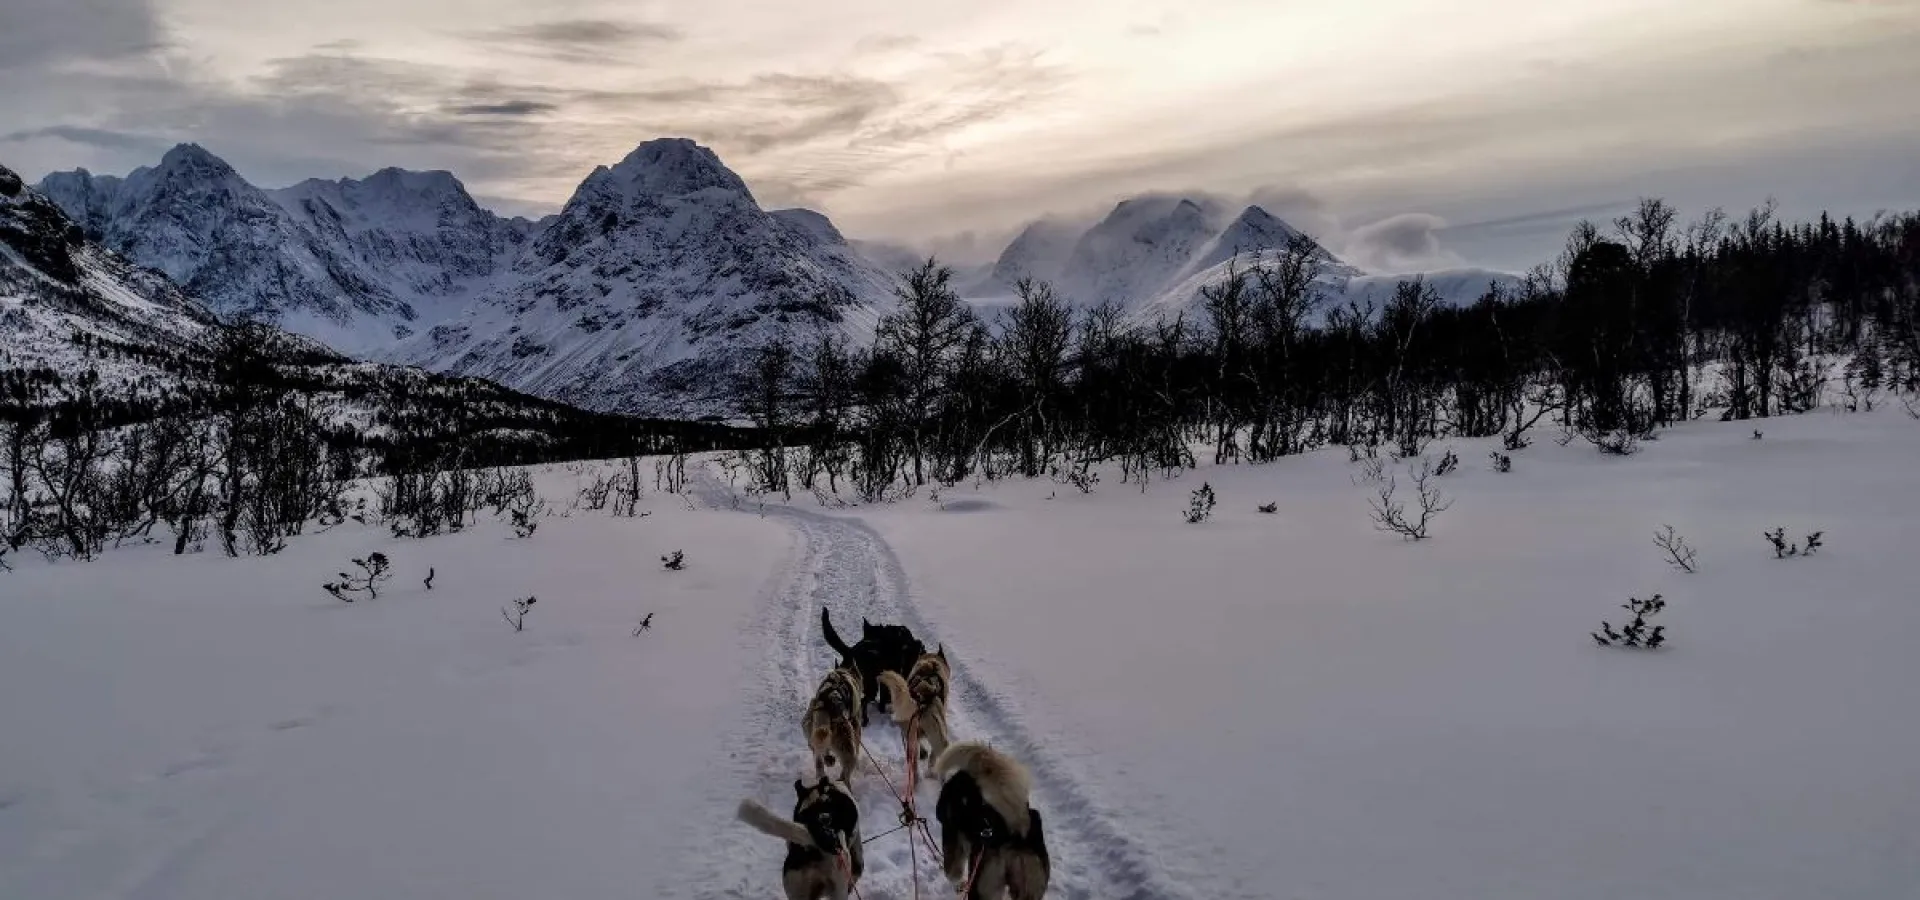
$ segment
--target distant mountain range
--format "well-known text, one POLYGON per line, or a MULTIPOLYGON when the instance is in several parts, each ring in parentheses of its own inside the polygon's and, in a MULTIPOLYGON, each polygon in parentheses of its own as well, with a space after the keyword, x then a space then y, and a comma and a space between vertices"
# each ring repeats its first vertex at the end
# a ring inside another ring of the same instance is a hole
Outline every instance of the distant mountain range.
MULTIPOLYGON (((88 236, 104 233, 97 219, 92 230, 0 165, 0 416, 62 408, 89 394, 94 415, 109 423, 135 422, 172 413, 203 417, 221 394, 216 355, 222 340, 237 331, 175 283, 175 275, 137 264, 88 236)), ((730 440, 724 429, 599 415, 513 391, 483 379, 454 377, 413 367, 355 361, 305 337, 255 323, 243 323, 247 340, 273 367, 285 390, 311 408, 339 441, 390 451, 417 441, 433 452, 460 452, 470 461, 547 459, 569 454, 618 453, 675 439, 692 448, 730 440)), ((185 242, 176 258, 205 270, 207 255, 185 242)), ((183 226, 160 235, 172 241, 193 233, 183 226)))
MULTIPOLYGON (((708 149, 686 139, 659 139, 587 175, 560 213, 537 222, 499 217, 477 204, 453 174, 385 169, 363 179, 312 180, 278 190, 260 190, 206 149, 188 143, 122 178, 79 170, 48 175, 37 187, 95 244, 159 273, 222 320, 264 321, 352 356, 489 379, 514 389, 595 410, 690 417, 722 409, 725 386, 751 348, 777 335, 801 342, 829 333, 863 344, 893 305, 897 273, 922 260, 913 250, 881 242, 848 240, 824 215, 806 209, 764 210, 743 181, 708 149)), ((1126 200, 1089 228, 1045 218, 1026 227, 990 266, 959 273, 955 284, 983 312, 1005 304, 1022 276, 1045 280, 1076 305, 1114 303, 1139 322, 1190 310, 1203 287, 1224 277, 1229 261, 1279 247, 1296 230, 1256 205, 1234 210, 1207 198, 1150 196, 1126 200)), ((1327 253, 1321 285, 1330 299, 1389 293, 1400 276, 1368 275, 1327 253)), ((1469 302, 1509 274, 1462 269, 1429 279, 1447 302, 1469 302)))

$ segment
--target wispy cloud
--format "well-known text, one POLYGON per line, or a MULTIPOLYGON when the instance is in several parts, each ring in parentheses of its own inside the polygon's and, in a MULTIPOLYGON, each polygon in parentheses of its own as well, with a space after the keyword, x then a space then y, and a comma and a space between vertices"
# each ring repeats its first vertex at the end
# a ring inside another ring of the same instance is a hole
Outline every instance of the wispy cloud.
POLYGON ((528 116, 551 112, 559 108, 556 104, 530 100, 508 100, 503 102, 456 105, 448 107, 446 111, 459 116, 528 116))
POLYGON ((490 48, 572 63, 590 63, 605 62, 612 56, 640 45, 670 43, 682 40, 685 35, 679 28, 663 23, 581 18, 500 27, 468 33, 472 38, 490 48))

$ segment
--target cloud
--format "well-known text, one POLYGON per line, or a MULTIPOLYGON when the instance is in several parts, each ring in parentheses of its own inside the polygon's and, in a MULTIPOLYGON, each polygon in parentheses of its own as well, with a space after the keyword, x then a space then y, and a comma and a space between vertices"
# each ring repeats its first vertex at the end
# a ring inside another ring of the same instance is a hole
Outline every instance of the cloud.
POLYGON ((0 142, 21 142, 44 138, 51 138, 77 144, 112 150, 130 151, 145 154, 158 155, 171 144, 148 135, 81 126, 58 125, 35 129, 18 131, 0 136, 0 142))
POLYGON ((144 0, 5 0, 4 27, 0 27, 0 71, 17 70, 81 60, 111 60, 154 51, 165 46, 165 36, 150 4, 144 0))
POLYGON ((881 33, 863 36, 854 42, 853 50, 856 54, 871 55, 881 55, 918 48, 924 44, 922 39, 913 35, 881 33))
POLYGON ((1442 246, 1439 234, 1448 224, 1438 216, 1424 213, 1403 213, 1354 229, 1343 242, 1342 251, 1346 260, 1371 271, 1394 273, 1414 272, 1461 265, 1462 260, 1442 246))
POLYGON ((449 106, 446 111, 459 116, 527 116, 553 111, 559 108, 556 104, 529 100, 509 100, 495 103, 481 103, 449 106))
POLYGON ((567 19, 539 23, 501 27, 469 33, 474 39, 492 48, 565 62, 586 63, 602 63, 620 52, 641 45, 679 42, 685 35, 679 28, 662 23, 625 21, 608 19, 567 19))

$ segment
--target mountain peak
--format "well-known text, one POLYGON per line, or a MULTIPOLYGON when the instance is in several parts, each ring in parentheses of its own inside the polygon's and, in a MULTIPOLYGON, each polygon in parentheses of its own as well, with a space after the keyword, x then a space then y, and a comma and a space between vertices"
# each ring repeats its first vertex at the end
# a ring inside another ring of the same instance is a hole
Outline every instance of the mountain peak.
POLYGON ((770 216, 782 223, 800 229, 814 239, 827 244, 847 244, 844 236, 826 215, 813 210, 804 208, 789 208, 769 212, 770 216))
POLYGON ((637 188, 646 193, 661 196, 683 195, 714 189, 751 196, 744 182, 722 162, 711 149, 686 138, 662 138, 644 142, 615 165, 606 171, 619 182, 637 188))
POLYGON ((205 172, 222 176, 235 173, 232 167, 224 160, 197 144, 188 142, 175 145, 164 154, 158 168, 163 171, 205 172))

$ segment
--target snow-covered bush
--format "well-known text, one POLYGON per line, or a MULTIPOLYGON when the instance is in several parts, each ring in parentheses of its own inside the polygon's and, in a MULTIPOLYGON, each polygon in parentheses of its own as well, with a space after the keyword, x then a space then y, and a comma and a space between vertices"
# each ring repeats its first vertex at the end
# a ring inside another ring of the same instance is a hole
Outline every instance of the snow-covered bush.
POLYGON ((1212 513, 1216 505, 1216 497, 1209 484, 1204 483, 1201 487, 1192 492, 1188 509, 1184 511, 1183 516, 1186 522, 1190 524, 1197 524, 1206 520, 1212 513))
POLYGON ((340 572, 338 581, 326 583, 322 587, 339 600, 351 603, 355 598, 350 594, 365 594, 368 599, 376 599, 379 584, 392 577, 390 560, 383 553, 375 552, 364 558, 355 558, 351 562, 361 570, 359 574, 340 572))
POLYGON ((1507 473, 1511 471, 1512 467, 1512 460, 1509 455, 1496 451, 1491 451, 1489 455, 1492 467, 1496 471, 1502 473, 1507 473))
POLYGON ((524 599, 513 601, 511 613, 506 607, 502 609, 503 616, 516 633, 524 630, 524 619, 537 602, 537 598, 532 595, 524 599))
POLYGON ((1603 620, 1601 630, 1589 633, 1598 646, 1614 647, 1657 650, 1666 642, 1665 626, 1649 626, 1647 619, 1662 612, 1666 605, 1662 595, 1656 594, 1644 601, 1632 598, 1621 607, 1632 614, 1633 618, 1619 631, 1615 631, 1609 622, 1603 620))
POLYGON ((661 559, 664 567, 669 570, 679 571, 683 569, 685 564, 684 550, 674 550, 670 554, 662 556, 661 559))
POLYGON ((1823 531, 1814 531, 1806 536, 1804 543, 1790 543, 1785 536, 1785 531, 1783 527, 1762 534, 1773 549, 1777 559, 1813 555, 1823 544, 1823 531))

